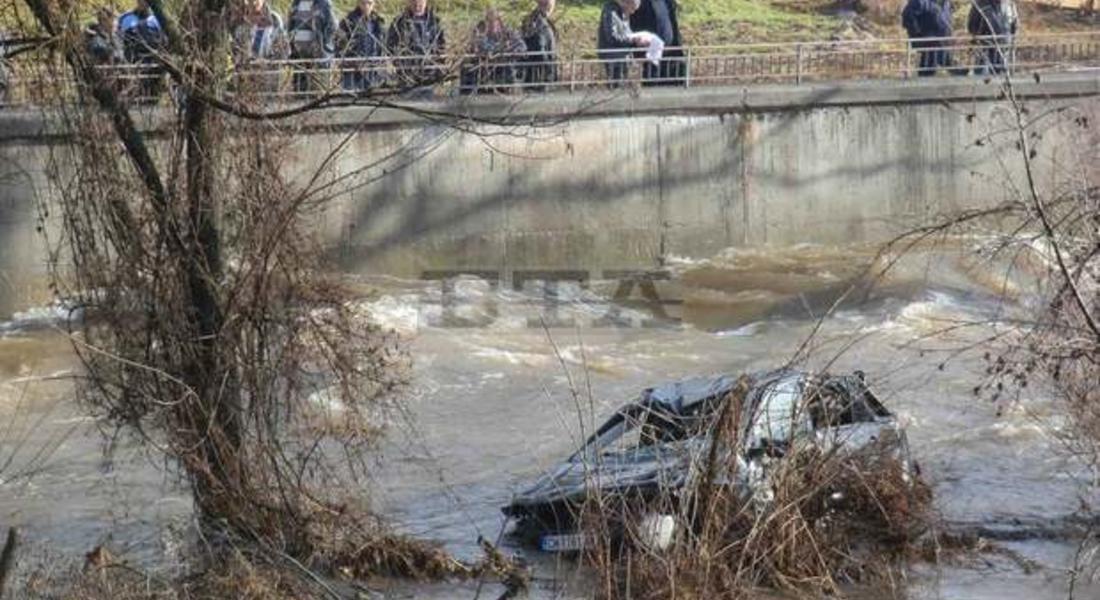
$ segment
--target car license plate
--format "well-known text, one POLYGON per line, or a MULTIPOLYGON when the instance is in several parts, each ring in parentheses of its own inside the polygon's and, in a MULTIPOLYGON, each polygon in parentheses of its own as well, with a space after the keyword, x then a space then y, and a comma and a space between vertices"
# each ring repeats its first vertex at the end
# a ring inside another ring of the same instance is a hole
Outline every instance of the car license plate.
POLYGON ((549 552, 555 552, 578 551, 584 548, 586 540, 584 534, 549 534, 541 537, 539 541, 539 546, 542 551, 549 552))

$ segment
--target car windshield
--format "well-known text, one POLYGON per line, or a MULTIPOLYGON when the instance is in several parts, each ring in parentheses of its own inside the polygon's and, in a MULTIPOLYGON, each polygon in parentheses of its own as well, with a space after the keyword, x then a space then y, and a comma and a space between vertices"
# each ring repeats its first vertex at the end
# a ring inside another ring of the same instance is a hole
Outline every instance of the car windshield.
POLYGON ((784 377, 769 386, 762 394, 756 409, 750 430, 750 443, 752 447, 762 446, 767 442, 788 442, 798 419, 797 426, 804 426, 799 404, 802 397, 802 382, 800 377, 784 377))
POLYGON ((698 433, 697 428, 704 420, 698 415, 683 417, 670 414, 665 410, 641 404, 635 404, 623 408, 602 425, 589 439, 583 448, 571 457, 572 462, 583 458, 628 451, 684 439, 698 433))

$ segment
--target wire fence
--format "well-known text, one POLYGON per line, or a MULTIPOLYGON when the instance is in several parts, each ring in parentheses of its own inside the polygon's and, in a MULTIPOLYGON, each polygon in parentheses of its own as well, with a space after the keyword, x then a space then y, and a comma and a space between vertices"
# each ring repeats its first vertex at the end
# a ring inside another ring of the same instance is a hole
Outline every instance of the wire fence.
MULTIPOLYGON (((477 54, 334 59, 253 61, 235 66, 225 87, 227 97, 264 102, 292 102, 327 94, 397 93, 424 97, 472 94, 573 93, 599 88, 659 85, 690 87, 867 79, 904 79, 941 74, 964 76, 1100 69, 1100 32, 1009 37, 822 41, 666 48, 660 61, 647 61, 644 49, 572 52, 553 57, 539 53, 477 54)), ((2 102, 8 105, 43 105, 82 97, 67 71, 45 61, 27 61, 14 66, 2 102)), ((180 94, 157 63, 97 66, 102 78, 129 98, 146 103, 164 102, 180 94)))

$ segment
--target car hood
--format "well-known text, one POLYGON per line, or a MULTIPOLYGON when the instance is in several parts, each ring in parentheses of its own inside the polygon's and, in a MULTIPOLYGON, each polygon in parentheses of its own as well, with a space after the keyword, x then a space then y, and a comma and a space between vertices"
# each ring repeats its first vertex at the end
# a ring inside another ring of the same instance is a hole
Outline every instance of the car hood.
POLYGON ((521 507, 563 501, 581 501, 586 495, 623 490, 642 490, 660 488, 666 490, 680 489, 690 479, 705 456, 704 450, 708 445, 705 439, 693 438, 672 443, 658 444, 617 452, 605 452, 596 456, 580 457, 562 464, 514 497, 511 507, 521 507))

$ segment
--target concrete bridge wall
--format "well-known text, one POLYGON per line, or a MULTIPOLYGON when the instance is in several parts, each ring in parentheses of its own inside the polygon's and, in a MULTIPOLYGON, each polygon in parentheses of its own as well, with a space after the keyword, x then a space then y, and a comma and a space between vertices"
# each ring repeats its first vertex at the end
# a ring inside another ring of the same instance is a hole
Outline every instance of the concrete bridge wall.
MULTIPOLYGON (((877 82, 643 91, 639 94, 533 96, 418 104, 419 115, 393 109, 343 108, 307 116, 292 148, 297 179, 304 182, 331 151, 343 147, 325 180, 333 197, 319 212, 318 227, 342 269, 417 277, 428 271, 543 269, 599 270, 652 268, 672 256, 707 257, 729 246, 780 246, 803 243, 834 244, 881 241, 950 212, 1004 200, 1022 183, 1021 162, 1010 138, 975 143, 1015 119, 998 84, 971 78, 942 78, 931 81, 877 82), (438 111, 466 115, 458 128, 434 118, 438 111), (507 124, 482 123, 507 114, 507 124)), ((47 137, 41 114, 0 114, 0 299, 6 296, 8 309, 39 293, 44 253, 35 232, 34 194, 49 196, 51 179, 46 156, 69 141, 63 136, 47 137)), ((1039 146, 1038 179, 1043 187, 1059 185, 1089 134, 1074 117, 1100 113, 1100 79, 1087 72, 1016 82, 1015 93, 1032 115, 1056 110, 1039 146)), ((156 128, 159 115, 147 115, 147 127, 156 128)))

